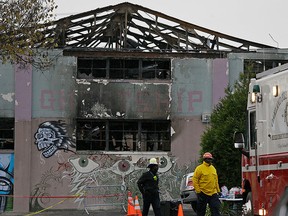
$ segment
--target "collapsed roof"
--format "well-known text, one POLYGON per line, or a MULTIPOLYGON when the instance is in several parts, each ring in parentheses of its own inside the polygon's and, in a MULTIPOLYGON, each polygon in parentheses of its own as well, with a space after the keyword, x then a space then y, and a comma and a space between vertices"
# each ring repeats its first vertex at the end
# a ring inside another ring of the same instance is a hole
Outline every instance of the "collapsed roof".
POLYGON ((214 31, 195 25, 161 13, 138 5, 125 2, 113 6, 109 6, 81 13, 63 18, 51 23, 46 32, 46 36, 56 38, 59 47, 64 48, 87 48, 95 50, 102 49, 114 50, 150 52, 185 53, 244 52, 249 52, 257 49, 270 48, 275 48, 270 46, 238 38, 214 31))

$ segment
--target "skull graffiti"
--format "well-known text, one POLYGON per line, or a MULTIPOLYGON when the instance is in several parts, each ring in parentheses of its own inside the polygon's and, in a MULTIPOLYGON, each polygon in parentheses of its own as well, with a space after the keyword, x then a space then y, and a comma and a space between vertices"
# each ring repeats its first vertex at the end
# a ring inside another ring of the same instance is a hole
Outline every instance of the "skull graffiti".
POLYGON ((58 122, 54 121, 50 122, 45 122, 40 125, 37 131, 34 136, 36 140, 35 139, 35 144, 36 144, 39 151, 42 151, 42 155, 46 158, 48 158, 52 156, 56 151, 61 149, 66 150, 68 150, 69 144, 71 147, 75 147, 66 135, 66 131, 64 127, 64 124, 59 121, 58 122))

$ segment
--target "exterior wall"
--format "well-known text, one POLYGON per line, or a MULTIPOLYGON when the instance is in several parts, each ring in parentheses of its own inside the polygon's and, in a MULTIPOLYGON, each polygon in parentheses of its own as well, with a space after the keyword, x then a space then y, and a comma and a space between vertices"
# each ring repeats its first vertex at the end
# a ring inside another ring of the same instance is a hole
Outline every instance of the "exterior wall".
MULTIPOLYGON (((231 83, 229 80, 229 65, 227 59, 217 59, 213 60, 212 80, 212 100, 213 108, 219 101, 219 99, 223 98, 225 95, 225 88, 229 85, 227 84, 235 83, 232 81, 231 83)), ((239 72, 235 74, 238 74, 236 75, 239 76, 239 72)), ((236 80, 239 78, 237 76, 237 79, 236 80)))
MULTIPOLYGON (((30 194, 31 198, 27 199, 30 210, 34 212, 41 210, 50 206, 68 197, 77 193, 70 193, 71 189, 71 165, 69 162, 69 158, 75 154, 75 148, 70 147, 66 150, 58 150, 51 156, 46 158, 46 149, 40 150, 37 145, 36 141, 34 137, 39 131, 45 123, 51 123, 54 127, 59 129, 63 127, 68 130, 72 127, 73 129, 73 122, 68 118, 36 118, 38 119, 33 119, 32 124, 31 137, 33 137, 33 141, 31 144, 31 170, 32 170, 30 178, 30 194), (66 123, 60 125, 59 120, 66 123), (61 199, 54 198, 58 196, 62 196, 61 199), (42 198, 47 197, 49 198, 42 198)), ((63 203, 55 208, 72 208, 76 206, 71 204, 75 199, 68 199, 63 203)), ((68 134, 61 134, 64 136, 73 136, 68 134)), ((70 142, 66 139, 65 143, 67 144, 70 142)), ((61 136, 60 134, 55 137, 61 136)), ((49 126, 45 127, 49 129, 49 126)))
POLYGON ((63 57, 60 50, 50 53, 53 64, 44 71, 37 71, 31 67, 21 67, 5 65, 0 65, 0 83, 5 84, 1 91, 0 103, 1 117, 15 117, 15 151, 0 150, 0 158, 15 154, 15 160, 9 159, 15 168, 8 171, 13 173, 14 181, 14 211, 22 212, 42 210, 64 200, 66 201, 53 207, 58 209, 77 208, 83 208, 83 199, 72 197, 83 193, 86 185, 102 185, 107 183, 117 185, 125 184, 134 193, 139 193, 135 182, 146 168, 148 158, 157 157, 161 162, 160 166, 162 199, 166 200, 179 198, 179 186, 182 175, 195 169, 199 156, 201 134, 209 124, 201 122, 202 113, 210 114, 215 104, 223 95, 229 79, 227 59, 172 59, 172 81, 152 83, 144 82, 109 82, 105 80, 76 80, 76 57, 63 57), (124 114, 124 118, 131 119, 171 119, 172 128, 171 139, 171 152, 126 152, 86 151, 76 152, 75 143, 75 117, 86 117, 96 103, 104 106, 109 112, 109 118, 117 118, 117 112, 124 114), (43 139, 48 133, 53 134, 52 138, 43 139))
POLYGON ((76 58, 72 57, 63 57, 61 51, 56 51, 55 53, 51 53, 50 56, 52 65, 44 71, 33 70, 33 97, 32 112, 33 118, 47 117, 49 118, 58 117, 56 118, 62 117, 73 118, 75 117, 77 105, 76 104, 77 89, 76 80, 76 58))
POLYGON ((1 153, 0 156, 0 181, 2 186, 0 192, 1 197, 0 198, 0 204, 1 202, 0 209, 1 214, 3 211, 12 210, 13 208, 13 197, 9 196, 13 192, 14 178, 14 153, 1 153))
POLYGON ((9 64, 0 64, 0 84, 1 88, 0 97, 0 109, 1 117, 14 117, 14 106, 15 86, 14 75, 15 77, 14 68, 9 64))
MULTIPOLYGON (((26 66, 16 65, 15 68, 15 138, 14 140, 16 145, 14 149, 15 159, 15 172, 14 179, 15 177, 14 190, 14 194, 30 194, 30 184, 31 166, 30 162, 31 158, 31 147, 32 137, 30 136, 31 132, 32 102, 32 66, 26 66)), ((29 211, 28 204, 28 200, 15 198, 14 203, 14 211, 20 209, 25 211, 29 211), (19 206, 23 206, 23 208, 19 206)))
MULTIPOLYGON (((13 207, 13 198, 6 195, 13 194, 14 180, 14 151, 10 151, 6 150, 0 152, 0 181, 5 186, 1 188, 0 193, 2 195, 0 199, 0 213, 7 210, 11 210, 13 207)), ((0 109, 1 117, 14 117, 14 108, 15 84, 13 67, 9 64, 0 64, 0 84, 1 88, 0 97, 0 109)))
POLYGON ((202 114, 211 114, 214 106, 220 98, 224 96, 224 89, 228 86, 227 59, 172 59, 172 66, 173 80, 171 98, 172 98, 171 107, 171 114, 172 126, 174 133, 172 136, 172 152, 177 159, 177 163, 184 165, 191 161, 194 167, 195 167, 199 158, 200 144, 201 135, 208 125, 202 122, 202 114))
POLYGON ((158 83, 130 82, 104 82, 100 80, 95 81, 79 80, 78 83, 78 117, 87 117, 92 116, 98 118, 116 118, 120 117, 126 119, 167 119, 170 113, 169 108, 169 95, 170 83, 158 83), (101 113, 100 109, 95 110, 96 107, 100 107, 106 112, 101 113), (92 113, 97 111, 97 115, 92 113))

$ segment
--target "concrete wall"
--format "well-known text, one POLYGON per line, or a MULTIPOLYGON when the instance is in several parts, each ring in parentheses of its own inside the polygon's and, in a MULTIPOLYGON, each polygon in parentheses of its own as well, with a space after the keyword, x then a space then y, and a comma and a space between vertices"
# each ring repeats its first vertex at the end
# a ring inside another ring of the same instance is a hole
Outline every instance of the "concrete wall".
POLYGON ((10 64, 0 64, 0 84, 1 88, 0 97, 0 109, 1 117, 14 117, 14 104, 15 88, 15 84, 14 77, 15 75, 13 66, 10 64))
POLYGON ((161 160, 160 170, 162 199, 166 200, 179 198, 179 185, 183 174, 192 171, 197 164, 199 157, 201 135, 209 124, 202 122, 202 115, 211 113, 215 104, 223 96, 229 80, 228 65, 228 59, 172 59, 172 81, 150 83, 146 82, 110 82, 106 80, 76 80, 76 57, 63 57, 60 50, 49 54, 52 64, 43 71, 38 71, 31 67, 23 67, 7 65, 0 65, 0 82, 3 86, 0 93, 0 117, 15 117, 15 151, 0 150, 0 159, 6 155, 15 155, 15 160, 9 159, 15 166, 14 170, 10 168, 14 179, 14 211, 23 212, 41 210, 53 206, 60 209, 75 208, 83 208, 83 199, 71 197, 83 193, 86 185, 102 185, 107 183, 117 185, 125 184, 134 194, 140 195, 135 182, 146 168, 148 158, 155 157, 161 160), (75 146, 75 117, 85 117, 96 102, 106 107, 111 118, 115 118, 117 112, 124 113, 126 119, 171 119, 172 128, 171 139, 172 152, 77 152, 75 146), (57 203, 64 198, 65 202, 57 203), (43 138, 44 133, 47 139, 43 138))
POLYGON ((224 94, 224 89, 228 86, 227 59, 172 59, 172 66, 173 80, 171 98, 172 98, 171 109, 171 113, 172 127, 174 131, 172 138, 172 153, 178 158, 177 162, 182 165, 191 162, 196 165, 199 157, 201 135, 208 125, 207 123, 202 123, 202 114, 211 114, 214 106, 224 94))
MULTIPOLYGON (((106 110, 102 117, 117 118, 117 113, 120 113, 124 119, 167 119, 170 114, 169 106, 170 94, 170 82, 165 83, 123 82, 119 82, 87 81, 78 80, 78 117, 87 117, 87 115, 93 116, 92 108, 97 105, 106 110)), ((96 118, 101 118, 101 115, 97 114, 96 118)))

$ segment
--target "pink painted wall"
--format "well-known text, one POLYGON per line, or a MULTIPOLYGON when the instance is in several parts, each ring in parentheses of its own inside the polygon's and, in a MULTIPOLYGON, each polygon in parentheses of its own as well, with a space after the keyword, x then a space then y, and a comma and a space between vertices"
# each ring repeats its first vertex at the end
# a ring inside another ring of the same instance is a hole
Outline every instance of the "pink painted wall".
POLYGON ((15 68, 15 140, 14 138, 15 145, 14 152, 15 156, 14 187, 14 194, 17 194, 19 196, 14 198, 13 206, 13 210, 17 212, 29 212, 29 199, 19 198, 21 195, 25 195, 30 194, 31 158, 31 150, 33 141, 31 135, 32 101, 32 67, 28 65, 24 66, 20 65, 16 65, 15 68))
POLYGON ((24 66, 20 65, 16 65, 15 68, 15 120, 20 121, 26 120, 30 121, 31 120, 32 112, 32 66, 30 65, 26 65, 24 66))
POLYGON ((213 65, 212 84, 212 96, 213 106, 215 106, 219 101, 219 99, 224 97, 225 95, 225 89, 227 86, 229 81, 228 72, 228 59, 214 59, 213 61, 213 65))
POLYGON ((199 143, 200 145, 200 136, 204 131, 206 127, 201 121, 200 117, 195 117, 189 118, 185 118, 175 119, 172 122, 172 127, 175 131, 172 137, 172 143, 171 150, 173 154, 177 159, 177 163, 180 165, 188 165, 194 167, 198 164, 199 154, 200 148, 199 143))

